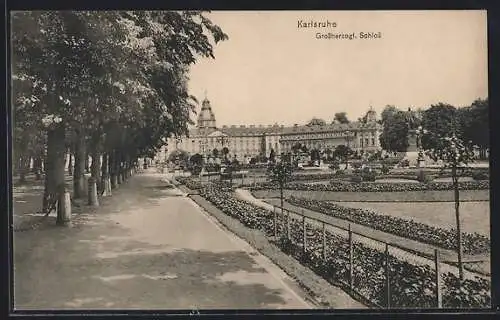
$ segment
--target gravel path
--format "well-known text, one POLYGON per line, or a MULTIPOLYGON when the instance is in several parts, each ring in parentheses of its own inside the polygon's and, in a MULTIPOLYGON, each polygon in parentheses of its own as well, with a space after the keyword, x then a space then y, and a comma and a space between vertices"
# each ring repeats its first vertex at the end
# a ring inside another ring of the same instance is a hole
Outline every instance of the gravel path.
POLYGON ((188 197, 162 180, 162 174, 147 173, 142 175, 136 175, 113 191, 113 195, 104 199, 98 209, 92 212, 74 215, 72 227, 58 227, 54 225, 47 225, 37 230, 14 233, 14 297, 16 310, 39 309, 174 309, 194 310, 209 309, 309 309, 314 307, 299 294, 285 274, 242 241, 221 228, 188 197))

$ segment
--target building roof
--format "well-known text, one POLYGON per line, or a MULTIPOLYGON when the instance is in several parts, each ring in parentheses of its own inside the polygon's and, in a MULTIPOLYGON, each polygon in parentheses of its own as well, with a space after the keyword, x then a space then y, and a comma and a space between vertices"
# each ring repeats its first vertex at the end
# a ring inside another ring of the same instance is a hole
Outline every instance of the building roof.
POLYGON ((373 129, 381 126, 375 122, 361 123, 363 122, 352 122, 347 124, 340 124, 338 123, 322 125, 298 125, 292 126, 270 125, 266 126, 260 125, 257 126, 253 125, 248 126, 242 125, 238 126, 234 125, 230 126, 225 126, 218 128, 194 128, 189 130, 190 137, 199 136, 221 135, 214 133, 218 131, 228 136, 250 136, 276 133, 277 134, 291 135, 308 133, 337 132, 341 132, 350 130, 355 131, 360 131, 364 129, 373 129))
POLYGON ((375 122, 363 123, 357 121, 346 124, 335 123, 331 124, 321 125, 309 125, 311 126, 303 125, 299 125, 288 127, 283 128, 282 133, 285 134, 300 134, 314 132, 320 133, 321 132, 341 132, 350 130, 357 131, 365 129, 372 129, 377 127, 379 125, 375 122))

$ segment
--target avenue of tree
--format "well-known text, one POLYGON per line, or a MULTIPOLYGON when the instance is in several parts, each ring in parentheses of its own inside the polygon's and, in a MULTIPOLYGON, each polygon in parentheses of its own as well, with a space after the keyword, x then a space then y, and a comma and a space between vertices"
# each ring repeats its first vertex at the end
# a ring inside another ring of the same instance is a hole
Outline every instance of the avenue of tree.
POLYGON ((113 188, 124 179, 139 157, 152 157, 170 136, 185 135, 197 99, 188 94, 187 84, 189 67, 201 57, 213 57, 213 45, 228 38, 226 34, 199 11, 174 12, 152 11, 93 11, 33 11, 13 13, 11 17, 12 42, 13 136, 13 168, 23 177, 32 160, 39 179, 42 166, 45 174, 44 211, 63 193, 67 192, 65 184, 65 155, 70 154, 70 168, 73 162, 73 200, 87 196, 87 187, 84 177, 88 157, 92 157, 91 176, 100 191, 104 190, 107 180, 113 188))

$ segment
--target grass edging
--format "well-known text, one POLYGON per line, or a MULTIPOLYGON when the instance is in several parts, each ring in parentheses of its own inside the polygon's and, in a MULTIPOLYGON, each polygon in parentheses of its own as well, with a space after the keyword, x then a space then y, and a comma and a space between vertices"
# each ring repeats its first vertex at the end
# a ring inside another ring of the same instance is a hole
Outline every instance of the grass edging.
POLYGON ((277 246, 270 242, 267 238, 261 231, 248 228, 237 220, 226 215, 207 200, 200 196, 194 194, 189 197, 221 223, 224 227, 237 236, 243 239, 255 249, 268 258, 285 272, 289 276, 298 283, 301 288, 312 297, 318 306, 324 308, 332 308, 339 302, 334 299, 337 295, 336 290, 341 290, 350 296, 362 306, 366 307, 366 303, 358 302, 363 299, 354 293, 350 293, 343 289, 337 288, 329 282, 321 277, 292 257, 283 252, 277 246))

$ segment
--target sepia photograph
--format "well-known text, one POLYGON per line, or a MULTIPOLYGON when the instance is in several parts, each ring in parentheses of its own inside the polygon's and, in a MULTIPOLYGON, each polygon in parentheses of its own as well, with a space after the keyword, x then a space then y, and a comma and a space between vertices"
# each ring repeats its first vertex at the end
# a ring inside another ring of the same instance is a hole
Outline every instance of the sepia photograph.
POLYGON ((372 11, 180 11, 157 10, 63 11, 10 11, 10 68, 12 191, 12 311, 144 310, 181 311, 202 315, 204 310, 438 310, 491 310, 490 141, 488 82, 488 39, 486 10, 372 11))

